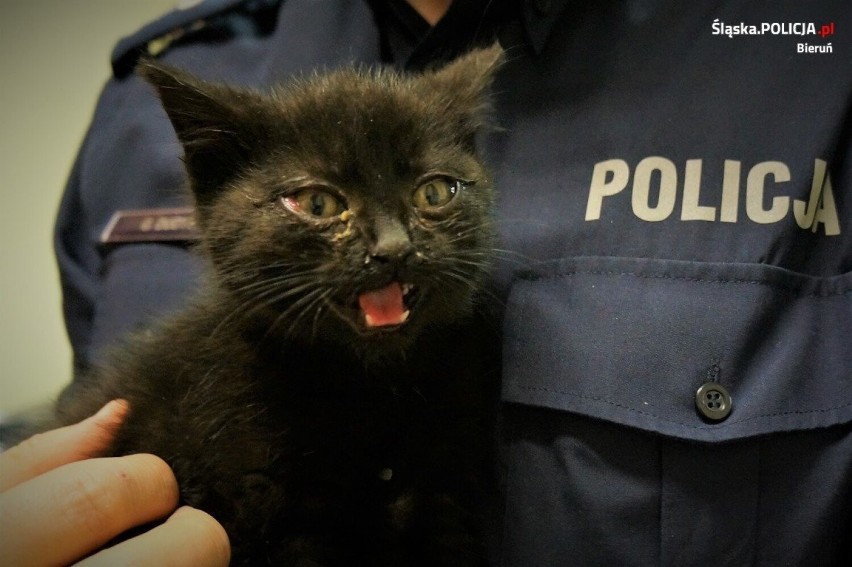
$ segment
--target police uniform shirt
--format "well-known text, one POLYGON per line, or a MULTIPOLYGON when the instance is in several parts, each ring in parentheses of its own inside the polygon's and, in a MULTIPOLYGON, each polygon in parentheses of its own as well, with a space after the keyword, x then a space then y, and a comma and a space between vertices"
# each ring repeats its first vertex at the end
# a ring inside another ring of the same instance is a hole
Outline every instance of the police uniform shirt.
POLYGON ((140 53, 155 50, 164 61, 212 79, 264 86, 301 72, 353 62, 384 63, 418 69, 499 37, 509 56, 494 85, 497 123, 502 127, 481 141, 498 186, 502 245, 524 261, 501 263, 494 285, 505 298, 504 333, 505 510, 500 543, 502 565, 825 565, 849 563, 852 526, 852 202, 849 189, 852 166, 852 74, 850 70, 852 7, 846 0, 686 3, 668 0, 458 2, 432 31, 398 3, 289 0, 284 2, 218 0, 168 15, 121 43, 113 57, 116 75, 106 87, 69 182, 57 226, 57 249, 64 286, 67 321, 79 368, 85 368, 113 338, 155 314, 172 308, 192 289, 198 268, 182 243, 168 240, 103 244, 100 237, 115 212, 186 206, 178 143, 153 94, 131 71, 140 53), (463 10, 483 24, 453 16, 463 10))

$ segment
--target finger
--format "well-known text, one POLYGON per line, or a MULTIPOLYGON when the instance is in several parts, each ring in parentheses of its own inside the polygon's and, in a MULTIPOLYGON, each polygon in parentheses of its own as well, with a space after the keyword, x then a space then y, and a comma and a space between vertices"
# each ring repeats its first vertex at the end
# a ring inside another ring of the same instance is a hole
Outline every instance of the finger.
POLYGON ((0 495, 0 565, 26 566, 30 565, 67 564, 84 556, 130 528, 164 517, 177 506, 178 486, 171 469, 157 456, 140 454, 113 458, 89 459, 65 465, 19 485, 0 495))
POLYGON ((36 435, 9 449, 0 455, 0 493, 16 485, 65 464, 98 455, 108 447, 128 411, 128 403, 123 400, 112 400, 94 415, 78 423, 36 435))
POLYGON ((182 507, 173 514, 167 522, 133 538, 101 551, 77 564, 76 567, 111 567, 117 565, 149 565, 153 566, 168 565, 172 567, 226 567, 230 559, 230 547, 228 537, 223 527, 214 519, 203 511, 188 507, 182 507))

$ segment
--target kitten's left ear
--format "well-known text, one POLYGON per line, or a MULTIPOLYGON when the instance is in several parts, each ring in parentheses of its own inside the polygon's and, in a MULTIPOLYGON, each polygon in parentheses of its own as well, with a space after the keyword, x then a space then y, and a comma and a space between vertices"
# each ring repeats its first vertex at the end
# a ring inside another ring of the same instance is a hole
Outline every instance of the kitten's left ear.
POLYGON ((488 124, 488 118, 491 110, 490 91, 496 73, 506 58, 504 51, 496 42, 491 47, 476 49, 456 59, 438 70, 425 73, 419 80, 430 92, 439 106, 437 111, 455 116, 460 129, 459 134, 462 138, 469 137, 471 141, 477 131, 488 124))
POLYGON ((257 146, 268 135, 260 96, 251 91, 206 82, 184 71, 152 61, 142 61, 136 72, 155 87, 168 116, 184 149, 186 166, 197 201, 201 204, 209 202, 225 184, 248 166, 257 146))

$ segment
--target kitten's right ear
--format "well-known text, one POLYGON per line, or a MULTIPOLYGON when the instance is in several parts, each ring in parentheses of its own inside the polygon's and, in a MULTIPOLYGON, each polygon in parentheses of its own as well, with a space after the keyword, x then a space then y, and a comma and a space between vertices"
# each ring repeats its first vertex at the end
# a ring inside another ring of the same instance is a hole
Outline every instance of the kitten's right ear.
POLYGON ((489 47, 475 49, 437 70, 425 73, 419 80, 426 88, 429 95, 435 99, 436 111, 450 120, 455 120, 458 135, 461 140, 468 140, 471 145, 476 132, 489 124, 489 118, 491 109, 490 90, 496 74, 505 61, 505 51, 496 43, 489 47))
POLYGON ((253 147, 265 137, 264 121, 259 114, 258 95, 248 90, 242 90, 206 82, 184 71, 146 59, 139 64, 136 72, 154 87, 184 149, 184 160, 197 201, 202 204, 211 200, 222 186, 234 177, 250 163, 253 147))

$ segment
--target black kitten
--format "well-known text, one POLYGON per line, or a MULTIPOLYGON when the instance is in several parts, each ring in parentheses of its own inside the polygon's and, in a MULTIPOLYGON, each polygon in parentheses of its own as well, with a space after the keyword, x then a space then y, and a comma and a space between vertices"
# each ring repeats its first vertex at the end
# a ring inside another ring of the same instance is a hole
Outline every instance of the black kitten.
POLYGON ((412 77, 385 71, 344 70, 308 79, 266 94, 207 83, 174 69, 147 62, 139 72, 155 86, 183 146, 210 276, 191 305, 155 330, 135 336, 57 408, 61 422, 72 422, 90 414, 109 399, 126 398, 132 408, 112 453, 152 452, 164 458, 175 470, 184 502, 208 511, 225 526, 232 541, 234 565, 485 565, 482 519, 487 498, 491 447, 490 414, 499 358, 496 338, 477 308, 492 249, 492 180, 475 154, 474 137, 486 120, 488 87, 502 54, 498 47, 474 52, 439 70, 412 77))

